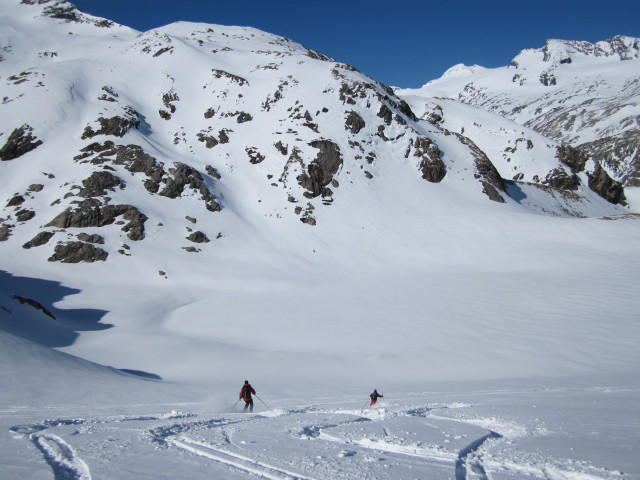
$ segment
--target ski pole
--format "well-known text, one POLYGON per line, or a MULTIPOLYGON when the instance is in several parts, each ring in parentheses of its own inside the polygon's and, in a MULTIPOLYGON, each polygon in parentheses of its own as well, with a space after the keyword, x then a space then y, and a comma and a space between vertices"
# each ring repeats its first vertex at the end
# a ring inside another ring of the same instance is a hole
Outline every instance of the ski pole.
POLYGON ((270 407, 261 400, 260 397, 257 396, 257 393, 256 395, 255 395, 257 399, 258 397, 258 399, 265 407, 270 408, 270 407))
POLYGON ((232 410, 235 409, 235 408, 238 403, 240 399, 240 397, 235 403, 232 408, 232 410))

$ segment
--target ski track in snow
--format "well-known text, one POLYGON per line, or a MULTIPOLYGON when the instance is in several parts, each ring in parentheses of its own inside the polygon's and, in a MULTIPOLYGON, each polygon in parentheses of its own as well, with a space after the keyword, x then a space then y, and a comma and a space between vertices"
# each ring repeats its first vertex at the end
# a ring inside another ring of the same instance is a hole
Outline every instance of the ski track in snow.
POLYGON ((273 480, 291 479, 294 480, 315 480, 313 477, 297 474, 265 463, 206 444, 187 438, 183 438, 180 440, 171 440, 172 444, 180 448, 195 454, 236 468, 241 470, 255 474, 261 477, 273 480))
POLYGON ((91 476, 89 468, 83 460, 79 458, 73 449, 68 443, 58 436, 54 434, 31 434, 30 439, 43 454, 46 461, 52 469, 56 480, 91 480, 91 476))
MULTIPOLYGON (((25 437, 42 453, 56 480, 88 480, 92 478, 89 466, 62 436, 48 431, 78 426, 102 426, 113 429, 123 422, 171 422, 161 425, 141 427, 142 437, 153 444, 190 453, 234 470, 272 480, 318 480, 332 476, 311 476, 307 473, 294 472, 291 468, 310 469, 309 464, 287 460, 288 466, 277 466, 284 461, 280 456, 256 452, 233 441, 233 434, 240 428, 251 428, 253 432, 260 426, 275 429, 267 423, 284 418, 299 426, 297 430, 289 430, 288 438, 302 442, 318 440, 329 444, 346 446, 337 456, 350 457, 367 452, 378 452, 397 458, 413 458, 450 469, 454 480, 491 480, 493 472, 544 480, 600 480, 612 478, 606 473, 587 465, 587 472, 564 468, 560 462, 535 455, 526 459, 494 457, 491 452, 504 441, 528 435, 535 435, 536 431, 518 425, 501 423, 493 419, 475 418, 452 418, 435 414, 434 409, 462 408, 458 405, 391 410, 387 408, 371 409, 328 409, 316 405, 295 409, 274 409, 254 415, 232 413, 226 418, 193 419, 197 414, 172 412, 165 414, 79 419, 50 419, 31 424, 13 426, 9 430, 25 437), (481 429, 489 432, 474 439, 457 451, 440 446, 407 441, 392 434, 393 427, 381 425, 382 436, 347 434, 341 429, 401 418, 424 419, 425 425, 447 436, 447 425, 452 432, 456 425, 481 429), (300 422, 307 415, 347 416, 346 420, 305 425, 300 422), (216 444, 193 437, 215 429, 222 438, 216 444), (504 429, 504 435, 491 428, 504 429), (433 426, 430 422, 441 422, 433 426)), ((354 474, 342 478, 372 478, 366 473, 354 474)), ((80 435, 90 432, 77 429, 71 435, 80 435)), ((616 478, 625 478, 621 473, 616 478)))

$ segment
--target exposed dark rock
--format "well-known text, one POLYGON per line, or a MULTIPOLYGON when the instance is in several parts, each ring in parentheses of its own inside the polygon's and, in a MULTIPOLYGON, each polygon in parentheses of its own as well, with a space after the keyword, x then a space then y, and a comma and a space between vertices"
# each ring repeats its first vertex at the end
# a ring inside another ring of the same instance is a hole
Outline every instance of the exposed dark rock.
POLYGON ((22 245, 24 249, 28 249, 46 244, 50 239, 54 236, 55 232, 42 231, 37 234, 29 241, 22 245))
POLYGON ((626 204, 626 199, 624 194, 624 190, 620 182, 614 181, 608 174, 600 164, 597 163, 593 173, 588 173, 588 184, 591 189, 607 201, 613 204, 626 204))
POLYGON ((499 203, 505 203, 504 199, 499 193, 497 189, 491 184, 481 179, 481 183, 483 187, 483 193, 489 197, 489 199, 499 203))
POLYGON ((219 180, 220 178, 221 180, 221 176, 217 169, 216 169, 210 165, 207 165, 205 168, 206 173, 215 178, 219 180))
POLYGON ((300 221, 304 223, 309 225, 314 226, 317 224, 316 219, 312 216, 305 216, 300 218, 300 221))
POLYGON ((281 154, 286 156, 288 154, 288 150, 287 146, 283 145, 284 144, 280 141, 279 141, 274 144, 275 147, 281 154))
POLYGON ((457 133, 453 133, 461 142, 469 147, 474 159, 476 170, 475 178, 479 180, 483 186, 483 192, 492 200, 501 203, 505 203, 505 200, 499 192, 506 192, 506 186, 498 171, 485 153, 472 141, 469 138, 457 133))
POLYGON ((379 125, 377 129, 376 135, 383 139, 385 142, 390 140, 389 139, 385 133, 385 126, 383 125, 379 125))
POLYGON ((70 228, 79 228, 102 227, 114 223, 117 217, 122 216, 124 220, 129 221, 122 229, 131 240, 141 240, 144 236, 144 223, 148 218, 132 205, 103 205, 96 199, 90 198, 80 202, 75 209, 69 208, 57 216, 50 222, 46 225, 47 227, 70 228))
POLYGON ((33 150, 43 143, 41 140, 39 140, 32 134, 33 130, 29 125, 25 124, 20 127, 15 129, 14 129, 3 146, 0 150, 0 160, 5 161, 16 159, 33 150))
POLYGON ((104 261, 108 258, 108 253, 100 248, 90 244, 77 241, 74 242, 62 243, 55 246, 53 255, 47 260, 53 262, 58 261, 64 263, 76 263, 85 262, 89 263, 99 261, 104 261))
POLYGON ((119 96, 113 89, 112 87, 107 86, 103 86, 102 89, 105 93, 101 95, 101 96, 97 98, 100 100, 111 102, 117 102, 117 100, 116 100, 119 96))
POLYGON ((557 84, 557 80, 554 74, 552 73, 545 72, 540 75, 539 80, 544 86, 552 86, 557 84))
POLYGON ((35 211, 31 210, 24 209, 19 211, 16 214, 16 221, 21 222, 25 222, 35 217, 36 213, 35 211))
POLYGON ((81 137, 83 139, 92 138, 97 135, 110 135, 119 137, 123 137, 130 129, 140 127, 140 121, 137 112, 129 107, 126 117, 115 116, 110 118, 105 118, 101 117, 96 120, 100 124, 100 128, 95 132, 91 126, 86 127, 81 137))
POLYGON ((606 167, 624 186, 640 187, 640 130, 633 129, 613 136, 605 136, 594 141, 578 145, 576 148, 593 159, 595 161, 606 167))
POLYGON ((307 166, 307 173, 300 174, 297 178, 299 184, 308 191, 304 195, 313 198, 321 195, 326 196, 330 195, 326 188, 342 165, 343 161, 341 153, 338 145, 328 140, 317 140, 310 143, 311 146, 319 150, 317 157, 307 166))
POLYGON ((174 162, 175 168, 169 169, 169 173, 173 176, 164 180, 165 186, 158 194, 171 198, 175 198, 180 197, 182 193, 187 186, 201 194, 201 199, 205 202, 206 208, 210 211, 215 212, 221 209, 214 196, 209 190, 205 184, 201 175, 198 171, 187 165, 180 162, 174 162))
POLYGON ((411 140, 411 145, 414 150, 414 156, 421 159, 419 166, 423 179, 433 183, 438 183, 443 180, 446 175, 446 168, 444 163, 441 158, 441 150, 431 140, 425 137, 419 136, 414 140, 411 140))
POLYGON ((209 243, 210 241, 206 234, 203 233, 203 232, 197 231, 189 235, 186 239, 195 243, 209 243))
POLYGON ((84 198, 98 197, 106 194, 106 190, 115 191, 115 187, 120 186, 118 185, 124 186, 124 184, 120 178, 106 171, 99 171, 91 174, 90 177, 82 181, 83 187, 77 195, 84 198))
POLYGON ((324 61, 331 62, 335 62, 335 60, 315 50, 312 50, 308 49, 306 53, 307 56, 314 59, 324 61))
POLYGON ((236 119, 237 123, 245 123, 250 121, 254 119, 253 118, 251 114, 244 112, 239 112, 239 113, 236 119))
POLYGON ((557 148, 556 157, 564 164, 570 167, 571 171, 575 174, 582 172, 585 168, 585 165, 588 160, 588 156, 575 148, 567 145, 562 145, 557 148))
POLYGON ((390 126, 393 118, 393 112, 384 104, 382 104, 377 114, 377 116, 383 119, 385 124, 390 126))
POLYGON ((24 297, 17 295, 12 295, 12 298, 20 302, 20 304, 26 304, 36 309, 42 311, 46 315, 55 320, 57 318, 53 314, 40 303, 32 299, 24 297))
POLYGON ((194 224, 198 223, 197 222, 197 219, 194 218, 189 216, 185 216, 185 219, 190 222, 194 224))
POLYGON ((127 170, 133 173, 144 173, 148 178, 144 183, 145 188, 152 193, 157 193, 159 189, 159 184, 165 174, 162 162, 157 162, 155 158, 149 155, 138 145, 131 145, 123 146, 119 145, 106 152, 103 152, 100 156, 96 158, 97 162, 101 161, 102 157, 110 156, 115 154, 114 164, 119 165, 124 165, 127 170))
POLYGON ((225 79, 233 83, 235 83, 241 86, 248 85, 249 83, 247 80, 241 77, 222 70, 216 69, 212 69, 213 76, 217 79, 225 79))
POLYGON ((182 247, 182 249, 190 253, 198 253, 200 250, 198 248, 191 246, 187 247, 182 247))
POLYGON ((414 113, 409 106, 406 101, 402 100, 399 101, 396 107, 399 111, 410 119, 415 121, 417 119, 414 113))
POLYGON ((29 186, 27 190, 31 192, 39 192, 43 190, 44 186, 45 185, 39 184, 33 184, 29 186))
POLYGON ((104 244, 104 238, 101 236, 97 234, 89 234, 82 232, 77 235, 78 240, 89 243, 100 244, 104 244))
POLYGON ((358 113, 354 111, 350 111, 345 122, 345 128, 350 131, 354 134, 358 134, 366 125, 365 121, 362 118, 358 113))
POLYGON ((255 164, 261 163, 261 162, 265 160, 265 156, 259 153, 255 147, 250 147, 245 149, 249 157, 250 163, 255 164))
POLYGON ((197 137, 198 141, 205 143, 206 148, 210 149, 214 147, 219 143, 217 139, 215 137, 208 135, 206 135, 202 132, 198 132, 197 137))
POLYGON ((102 144, 98 142, 94 142, 88 145, 80 150, 81 154, 73 158, 78 161, 89 157, 97 153, 113 150, 115 144, 109 140, 102 144))
POLYGON ((549 186, 553 188, 565 190, 577 190, 580 184, 579 178, 575 174, 569 175, 561 168, 557 168, 550 172, 542 183, 549 186))
POLYGON ((11 230, 13 226, 8 224, 4 223, 0 224, 0 241, 6 241, 11 235, 11 230))
POLYGON ((215 110, 212 108, 210 108, 206 110, 204 114, 204 118, 208 119, 212 118, 215 114, 215 110))
POLYGON ((223 129, 219 131, 218 137, 219 141, 221 144, 225 144, 229 142, 229 138, 227 134, 227 132, 229 132, 232 130, 223 129))
POLYGON ((25 201, 25 198, 21 195, 16 195, 10 199, 6 205, 6 207, 11 207, 18 206, 22 205, 25 201))

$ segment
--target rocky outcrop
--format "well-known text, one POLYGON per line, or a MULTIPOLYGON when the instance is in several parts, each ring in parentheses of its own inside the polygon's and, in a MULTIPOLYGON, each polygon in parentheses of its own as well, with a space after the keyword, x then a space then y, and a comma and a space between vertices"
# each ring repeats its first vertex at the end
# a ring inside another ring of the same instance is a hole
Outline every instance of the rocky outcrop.
POLYGON ((0 242, 8 240, 8 239, 11 235, 11 231, 13 226, 5 223, 1 223, 0 226, 0 242))
MULTIPOLYGON (((83 149, 83 153, 75 159, 98 165, 108 163, 124 166, 126 170, 132 173, 142 173, 148 178, 144 180, 144 185, 147 191, 171 198, 179 198, 187 187, 199 192, 206 208, 213 212, 219 211, 221 208, 212 192, 207 187, 199 171, 180 162, 175 162, 173 168, 166 170, 164 164, 148 154, 139 145, 116 145, 108 141, 103 144, 93 143, 83 149), (88 159, 95 154, 94 159, 88 159)), ((119 178, 106 172, 99 172, 99 176, 94 177, 90 183, 107 188, 114 188, 119 184, 121 189, 125 185, 119 178)), ((208 170, 216 172, 212 167, 208 170)))
POLYGON ((623 186, 640 187, 640 129, 635 129, 626 131, 618 135, 602 137, 595 141, 581 144, 576 147, 578 150, 594 159, 594 160, 607 168, 623 186))
POLYGON ((83 139, 92 138, 98 135, 109 135, 119 137, 123 137, 131 128, 138 128, 140 124, 138 113, 133 109, 128 106, 125 110, 127 114, 125 117, 116 116, 109 118, 105 118, 101 117, 96 120, 99 125, 98 130, 94 130, 91 126, 87 126, 84 131, 81 138, 83 139))
POLYGON ((47 260, 51 262, 76 263, 85 262, 90 263, 98 261, 104 261, 108 258, 108 253, 100 248, 90 244, 77 241, 75 242, 63 243, 56 245, 53 255, 47 260))
POLYGON ((333 193, 327 187, 344 162, 338 145, 328 140, 317 140, 310 143, 311 146, 319 150, 317 157, 308 165, 307 172, 302 174, 297 177, 299 184, 306 189, 305 196, 312 198, 320 196, 329 196, 333 193))
POLYGON ((202 176, 198 171, 187 165, 180 162, 174 162, 175 168, 170 168, 168 173, 172 176, 164 180, 165 186, 159 193, 160 195, 171 198, 175 198, 180 197, 187 186, 192 189, 200 193, 202 199, 205 203, 206 209, 213 212, 220 211, 221 207, 217 202, 215 197, 209 190, 205 184, 202 176))
POLYGON ((37 234, 29 241, 22 245, 24 249, 28 249, 46 244, 50 239, 54 236, 55 232, 43 231, 37 234))
POLYGON ((77 235, 78 240, 89 243, 102 244, 104 244, 104 241, 103 237, 97 234, 89 234, 82 232, 77 235))
POLYGON ((15 217, 17 222, 25 222, 29 220, 30 220, 36 216, 36 212, 32 210, 24 209, 22 209, 16 213, 15 217))
POLYGON ((197 243, 209 243, 210 241, 206 234, 202 233, 204 232, 197 231, 186 237, 186 239, 192 242, 197 243))
POLYGON ((422 173, 422 178, 433 183, 438 183, 443 180, 446 175, 446 168, 441 156, 441 150, 431 140, 425 137, 419 136, 415 139, 411 140, 410 145, 413 149, 413 153, 414 157, 421 158, 419 168, 422 173))
POLYGON ((568 145, 562 145, 557 148, 556 157, 564 164, 568 166, 574 174, 582 172, 585 168, 586 163, 588 159, 587 155, 575 148, 568 145))
POLYGON ((122 216, 123 219, 128 222, 122 229, 132 241, 141 240, 144 236, 144 223, 148 218, 136 208, 130 205, 104 205, 96 199, 90 198, 78 203, 77 208, 69 208, 57 216, 50 222, 46 225, 47 227, 70 228, 78 228, 101 227, 113 224, 116 220, 116 218, 122 216))
POLYGON ((474 158, 474 163, 476 171, 474 177, 479 180, 483 187, 483 192, 490 199, 499 203, 506 203, 500 192, 506 193, 506 186, 504 181, 498 171, 488 157, 471 139, 460 134, 454 133, 460 142, 468 146, 474 158))
POLYGON ((366 126, 365 122, 362 118, 358 113, 354 111, 350 111, 346 119, 345 124, 345 128, 353 134, 357 134, 366 126))
POLYGON ((18 206, 22 205, 25 201, 25 200, 24 196, 20 195, 15 195, 7 202, 6 207, 11 207, 18 206))
POLYGON ((588 173, 588 187, 609 202, 613 204, 626 204, 626 199, 624 194, 624 190, 621 183, 611 179, 607 172, 597 163, 593 173, 588 173))
POLYGON ((13 130, 5 143, 0 149, 0 160, 3 161, 13 160, 22 156, 40 146, 43 142, 34 136, 32 127, 26 124, 25 124, 20 127, 13 130))
POLYGON ((77 195, 84 198, 90 198, 105 195, 107 190, 114 191, 117 186, 124 188, 124 184, 120 178, 106 171, 98 171, 100 172, 95 172, 88 178, 82 181, 83 187, 77 195))
POLYGON ((576 174, 569 175, 563 168, 557 168, 552 170, 542 182, 543 185, 547 185, 552 188, 563 190, 569 190, 576 191, 580 185, 580 181, 576 174))

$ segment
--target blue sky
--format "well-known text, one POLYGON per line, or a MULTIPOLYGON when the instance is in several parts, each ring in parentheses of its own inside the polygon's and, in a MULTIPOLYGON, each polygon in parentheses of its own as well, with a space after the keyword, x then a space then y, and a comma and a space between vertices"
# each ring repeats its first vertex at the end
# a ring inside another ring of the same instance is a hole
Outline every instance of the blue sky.
POLYGON ((138 30, 147 30, 179 20, 220 24, 249 26, 287 37, 357 68, 385 84, 402 87, 418 87, 439 76, 448 68, 459 63, 496 67, 506 65, 521 49, 541 47, 547 38, 595 41, 605 39, 617 34, 640 37, 640 1, 622 0, 595 1, 591 0, 488 0, 484 1, 376 0, 326 0, 319 2, 300 0, 249 0, 237 1, 201 0, 70 0, 84 12, 110 19, 138 30))

